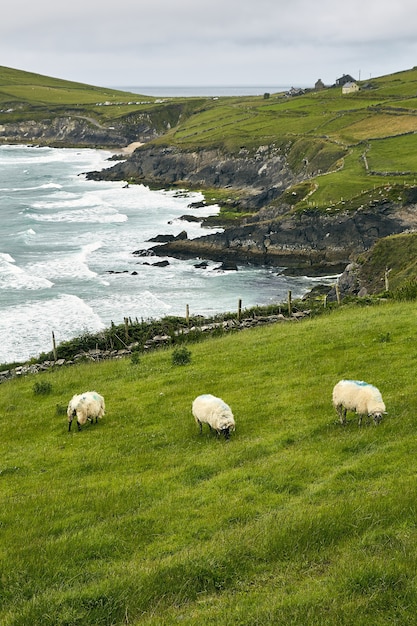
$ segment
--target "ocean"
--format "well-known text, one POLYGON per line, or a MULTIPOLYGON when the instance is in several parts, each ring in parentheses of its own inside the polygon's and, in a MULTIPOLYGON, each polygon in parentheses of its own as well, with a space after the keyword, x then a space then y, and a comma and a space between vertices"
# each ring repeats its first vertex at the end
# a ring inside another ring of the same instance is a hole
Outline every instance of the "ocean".
POLYGON ((258 96, 267 93, 271 94, 284 92, 289 90, 290 86, 226 86, 221 86, 112 86, 112 88, 139 94, 157 97, 217 97, 240 96, 258 96))
POLYGON ((188 204, 203 199, 202 194, 173 191, 153 191, 142 185, 124 186, 124 182, 88 181, 83 173, 111 166, 109 151, 89 149, 64 149, 0 145, 0 364, 28 360, 52 349, 52 330, 58 343, 88 332, 96 332, 127 317, 149 320, 171 315, 185 316, 187 304, 191 315, 208 315, 237 310, 239 298, 244 308, 284 301, 290 288, 295 298, 301 296, 320 279, 284 276, 278 268, 238 266, 238 271, 219 271, 219 263, 209 261, 207 269, 195 268, 196 260, 177 260, 169 257, 166 268, 145 264, 163 260, 159 258, 133 256, 134 251, 151 247, 149 239, 160 234, 177 234, 184 229, 191 238, 214 232, 198 223, 180 220, 183 215, 205 216, 217 212, 217 207, 190 209, 188 204))

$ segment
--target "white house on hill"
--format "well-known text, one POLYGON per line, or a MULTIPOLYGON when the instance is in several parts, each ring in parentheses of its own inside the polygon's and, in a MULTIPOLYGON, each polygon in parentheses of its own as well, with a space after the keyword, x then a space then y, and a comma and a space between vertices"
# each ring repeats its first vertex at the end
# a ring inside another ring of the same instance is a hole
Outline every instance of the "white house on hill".
POLYGON ((359 87, 357 83, 355 82, 346 82, 342 87, 342 94, 347 94, 354 93, 358 91, 359 91, 359 87))

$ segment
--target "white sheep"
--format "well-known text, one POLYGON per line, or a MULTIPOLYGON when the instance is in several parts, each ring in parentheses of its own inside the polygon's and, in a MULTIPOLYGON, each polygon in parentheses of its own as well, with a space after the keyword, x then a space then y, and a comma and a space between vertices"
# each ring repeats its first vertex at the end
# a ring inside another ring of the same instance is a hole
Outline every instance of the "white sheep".
POLYGON ((208 423, 210 430, 214 430, 219 434, 224 434, 225 439, 229 439, 231 431, 235 431, 235 421, 230 407, 221 399, 210 394, 204 394, 196 397, 192 404, 192 413, 196 422, 200 428, 200 434, 202 431, 202 423, 208 423))
POLYGON ((71 431, 72 420, 76 415, 78 430, 81 430, 81 425, 85 424, 87 420, 91 422, 95 421, 97 424, 98 419, 103 417, 105 413, 105 404, 104 399, 101 395, 94 391, 91 391, 73 396, 68 405, 67 412, 69 426, 68 430, 71 431))
POLYGON ((348 410, 356 412, 359 416, 359 425, 361 425, 363 416, 368 416, 373 418, 375 424, 378 424, 382 419, 382 415, 386 413, 384 403, 380 391, 374 386, 363 381, 349 380, 341 380, 334 386, 332 397, 333 403, 342 424, 346 424, 346 414, 348 410))

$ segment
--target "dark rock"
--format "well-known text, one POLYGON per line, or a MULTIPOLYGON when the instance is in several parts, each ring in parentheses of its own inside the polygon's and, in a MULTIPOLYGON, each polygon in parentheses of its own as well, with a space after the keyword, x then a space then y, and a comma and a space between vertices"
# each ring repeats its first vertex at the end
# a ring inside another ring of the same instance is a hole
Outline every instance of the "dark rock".
POLYGON ((237 265, 235 263, 228 261, 224 261, 221 265, 213 269, 216 271, 237 271, 238 269, 237 265))
POLYGON ((184 215, 179 217, 179 219, 183 221, 194 222, 201 222, 203 218, 191 215, 184 215))
MULTIPOLYGON (((337 281, 339 292, 341 298, 351 295, 355 296, 360 294, 362 296, 366 295, 367 291, 360 285, 359 274, 360 266, 356 263, 352 262, 346 266, 346 268, 337 281)), ((329 290, 328 297, 328 301, 336 301, 337 298, 335 286, 329 290)))
POLYGON ((168 260, 164 260, 162 261, 153 263, 152 266, 157 267, 165 267, 171 264, 169 262, 168 260))
POLYGON ((204 201, 199 201, 193 202, 188 205, 188 208, 192 208, 196 209, 200 208, 204 208, 208 206, 206 201, 202 200, 204 201))
POLYGON ((184 230, 183 229, 176 237, 175 235, 174 241, 179 241, 186 240, 188 239, 188 235, 186 231, 184 230))
POLYGON ((136 256, 144 257, 151 256, 155 256, 155 253, 152 248, 148 249, 145 249, 134 251, 132 254, 136 256))
POLYGON ((168 234, 164 235, 158 235, 149 239, 148 241, 150 242, 165 243, 170 242, 175 240, 175 236, 171 234, 168 234))
POLYGON ((207 261, 203 261, 199 263, 194 265, 195 268, 200 269, 206 269, 208 267, 208 263, 207 261))

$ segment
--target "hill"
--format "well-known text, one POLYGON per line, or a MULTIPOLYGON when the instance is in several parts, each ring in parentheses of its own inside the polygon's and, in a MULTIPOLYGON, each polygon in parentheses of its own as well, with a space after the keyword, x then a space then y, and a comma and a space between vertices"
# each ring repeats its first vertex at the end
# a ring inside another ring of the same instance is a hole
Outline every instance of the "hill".
POLYGON ((102 147, 119 148, 135 141, 146 141, 166 131, 167 126, 175 125, 181 115, 186 115, 188 110, 192 110, 195 104, 193 99, 179 99, 174 102, 166 102, 162 99, 48 77, 37 74, 0 66, 0 143, 21 143, 24 138, 25 143, 58 146, 102 147))
POLYGON ((292 624, 377 625, 413 623, 417 607, 416 580, 417 563, 414 396, 413 345, 415 338, 414 303, 381 302, 377 307, 343 307, 324 316, 294 324, 258 328, 192 345, 189 365, 174 366, 171 349, 144 355, 138 363, 127 359, 91 365, 83 364, 10 381, 0 385, 1 505, 0 522, 2 535, 0 620, 3 626, 35 624, 73 625, 172 624, 292 624), (338 423, 331 402, 332 386, 342 377, 365 379, 380 387, 389 413, 379 427, 369 424, 359 427, 353 415, 345 428, 338 423), (207 431, 200 435, 191 415, 191 400, 202 391, 222 396, 234 410, 237 430, 228 443, 207 431), (99 423, 68 434, 65 407, 73 393, 94 388, 106 397, 107 414, 99 423))

